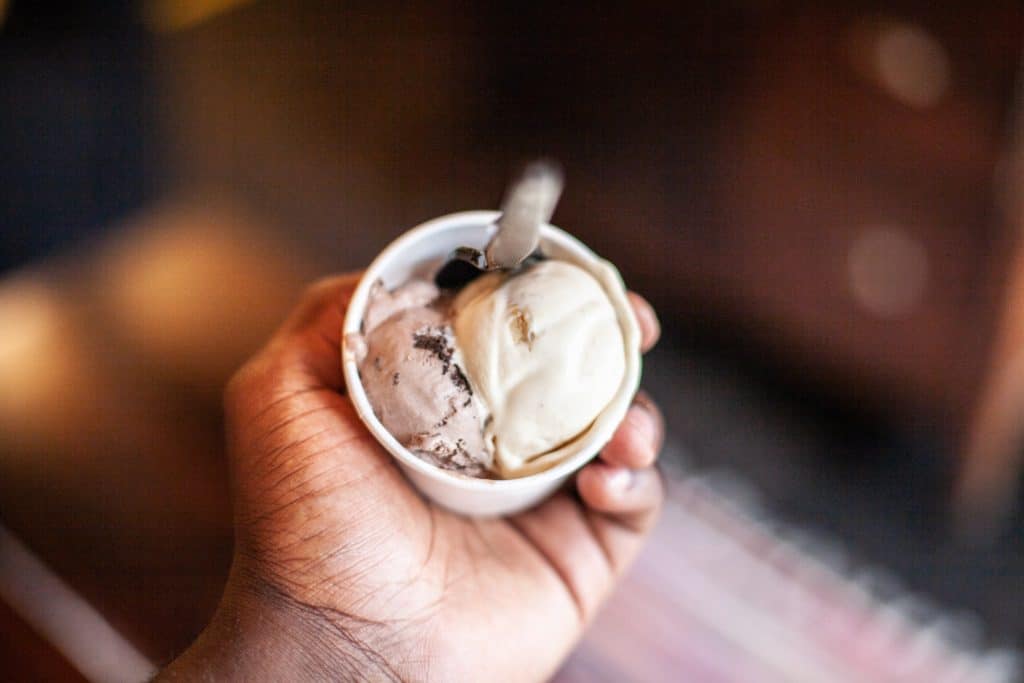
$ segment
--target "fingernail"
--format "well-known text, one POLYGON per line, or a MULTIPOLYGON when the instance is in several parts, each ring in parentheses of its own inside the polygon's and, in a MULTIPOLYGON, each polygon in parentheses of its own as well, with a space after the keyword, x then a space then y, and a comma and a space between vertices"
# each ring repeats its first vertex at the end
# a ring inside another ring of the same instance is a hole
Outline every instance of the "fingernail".
POLYGON ((617 468, 610 471, 607 477, 607 484, 610 490, 617 493, 623 493, 631 487, 633 480, 633 472, 626 468, 617 468))

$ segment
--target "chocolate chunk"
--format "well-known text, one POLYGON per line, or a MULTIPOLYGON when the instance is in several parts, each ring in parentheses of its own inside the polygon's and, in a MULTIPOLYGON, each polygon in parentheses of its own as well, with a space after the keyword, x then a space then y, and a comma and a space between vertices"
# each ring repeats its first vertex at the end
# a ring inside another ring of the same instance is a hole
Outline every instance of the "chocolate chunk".
POLYGON ((450 376, 454 384, 459 390, 467 392, 470 396, 474 395, 472 389, 465 375, 461 369, 457 364, 453 364, 450 374, 450 376))
POLYGON ((422 332, 414 334, 413 339, 413 344, 414 348, 426 350, 434 354, 442 363, 442 374, 448 374, 454 350, 448 343, 443 331, 436 331, 432 332, 422 332))

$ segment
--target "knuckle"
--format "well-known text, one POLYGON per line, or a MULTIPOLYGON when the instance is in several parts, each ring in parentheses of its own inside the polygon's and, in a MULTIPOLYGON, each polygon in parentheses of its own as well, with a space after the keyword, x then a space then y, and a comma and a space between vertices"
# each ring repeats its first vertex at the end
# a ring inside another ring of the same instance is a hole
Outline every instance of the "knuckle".
POLYGON ((245 394, 246 384, 248 380, 246 366, 243 366, 235 371, 226 383, 223 392, 223 403, 226 410, 230 410, 238 401, 241 395, 245 394))
POLYGON ((303 292, 302 299, 308 301, 319 300, 328 291, 335 287, 338 279, 337 276, 325 276, 317 279, 308 284, 303 292))
POLYGON ((248 361, 237 370, 233 374, 228 380, 223 391, 223 401, 225 409, 230 411, 241 403, 259 384, 264 373, 262 367, 263 363, 256 357, 248 361))
POLYGON ((345 273, 343 274, 334 274, 318 278, 306 286, 302 296, 303 301, 320 301, 326 296, 355 285, 358 280, 359 273, 345 273))

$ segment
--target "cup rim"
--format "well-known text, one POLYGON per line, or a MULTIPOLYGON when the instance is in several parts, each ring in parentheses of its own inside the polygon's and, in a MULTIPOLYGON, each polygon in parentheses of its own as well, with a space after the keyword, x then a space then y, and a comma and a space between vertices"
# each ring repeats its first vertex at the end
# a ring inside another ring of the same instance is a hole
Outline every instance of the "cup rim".
MULTIPOLYGON (((512 479, 491 479, 467 476, 432 465, 409 451, 384 427, 375 414, 362 385, 355 354, 347 341, 350 335, 359 333, 372 286, 380 277, 380 273, 403 253, 410 244, 419 242, 426 235, 475 224, 484 229, 494 223, 500 215, 499 211, 476 210, 458 212, 431 219, 405 232, 384 248, 365 270, 350 299, 343 324, 341 345, 342 367, 348 395, 361 421, 386 450, 403 465, 433 479, 443 481, 456 488, 474 491, 523 491, 532 489, 570 475, 599 453, 624 417, 639 384, 639 361, 626 363, 626 377, 606 409, 617 408, 603 427, 585 435, 578 452, 546 470, 512 479), (628 401, 620 395, 628 391, 628 401)), ((563 230, 551 224, 543 224, 541 228, 541 242, 551 242, 594 265, 607 263, 582 242, 563 230)), ((639 348, 632 349, 626 336, 626 353, 635 355, 639 360, 639 348)), ((632 321, 636 325, 632 310, 626 310, 632 321)))

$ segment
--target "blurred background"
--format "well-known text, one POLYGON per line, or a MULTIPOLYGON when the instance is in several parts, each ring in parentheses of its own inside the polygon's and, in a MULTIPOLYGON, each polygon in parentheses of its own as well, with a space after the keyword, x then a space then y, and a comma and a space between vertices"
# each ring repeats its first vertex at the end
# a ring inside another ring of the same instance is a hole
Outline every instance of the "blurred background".
POLYGON ((669 504, 653 543, 561 674, 562 681, 1015 681, 1024 634, 1024 517, 1019 505, 1024 435, 1024 154, 1019 90, 1024 40, 1024 9, 1017 3, 725 1, 598 7, 591 4, 110 0, 77 2, 0 0, 0 532, 0 667, 10 680, 104 680, 88 660, 117 638, 99 628, 60 628, 65 593, 42 580, 40 560, 150 663, 167 663, 201 631, 219 598, 232 548, 220 429, 219 389, 277 323, 308 279, 361 267, 405 228, 451 211, 495 207, 515 166, 541 154, 562 161, 568 185, 554 221, 618 264, 628 284, 652 299, 662 316, 664 339, 646 363, 644 383, 668 416, 669 504))

